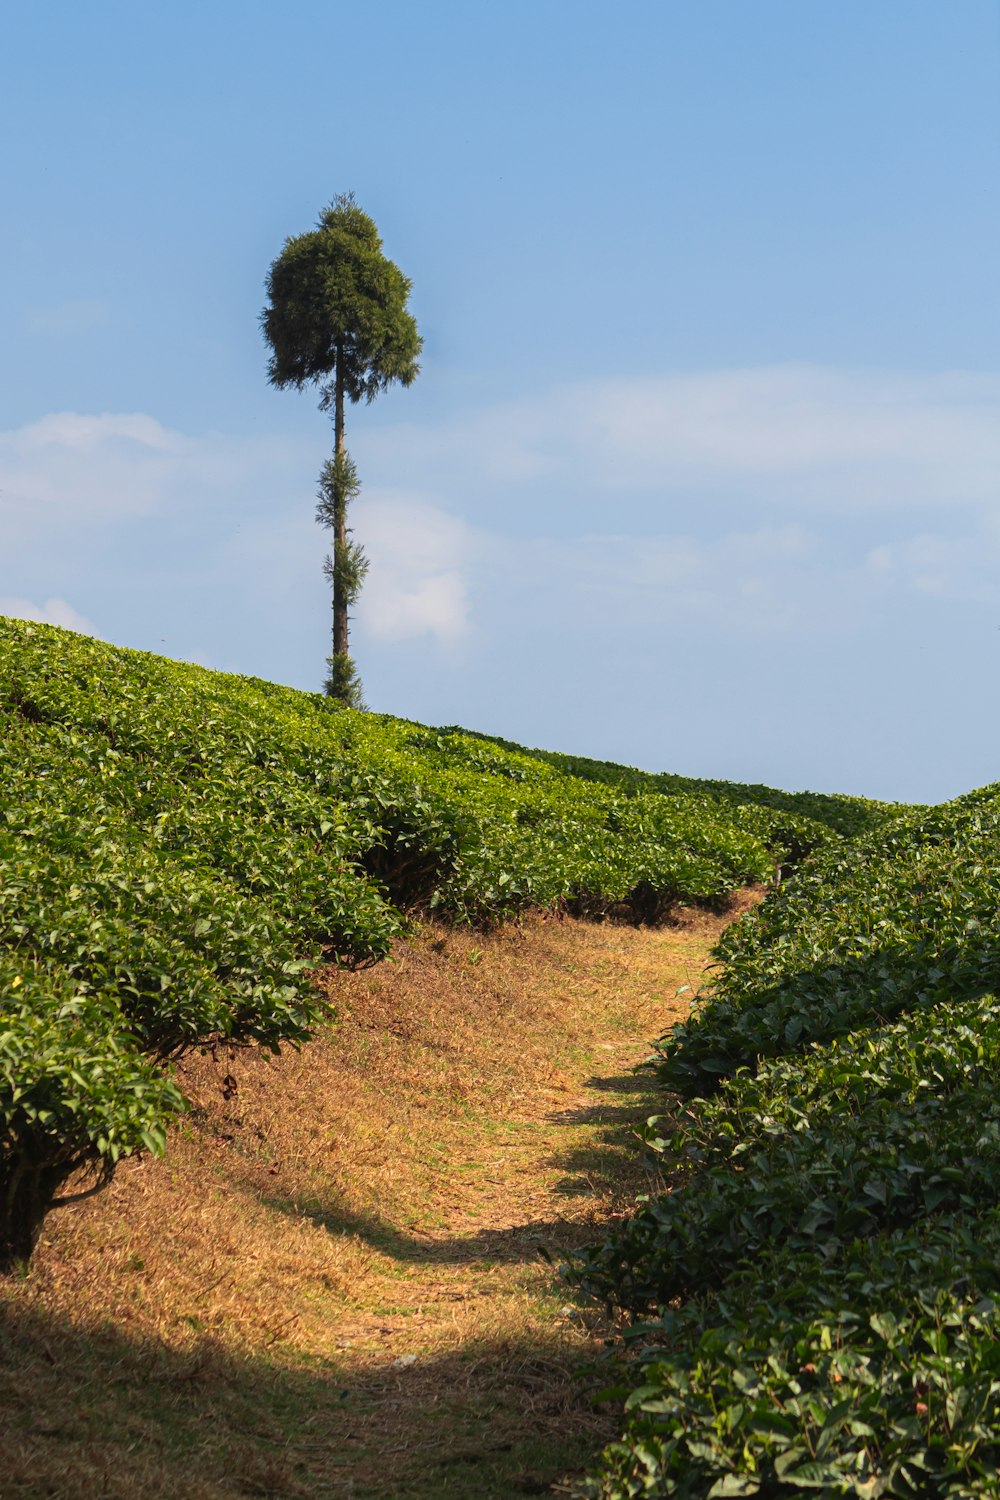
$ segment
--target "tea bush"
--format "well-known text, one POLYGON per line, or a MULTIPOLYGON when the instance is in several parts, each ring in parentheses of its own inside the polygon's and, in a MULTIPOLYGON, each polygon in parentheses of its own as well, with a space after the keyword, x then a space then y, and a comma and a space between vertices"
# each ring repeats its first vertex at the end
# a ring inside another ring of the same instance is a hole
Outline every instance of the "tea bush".
MULTIPOLYGON (((631 795, 654 792, 706 796, 734 807, 761 807, 815 824, 819 824, 840 835, 851 837, 909 810, 908 804, 890 803, 848 795, 805 792, 791 793, 761 785, 680 776, 674 773, 652 773, 615 763, 550 751, 526 748, 504 739, 485 736, 475 736, 484 741, 541 761, 568 775, 605 784, 631 795)), ((454 727, 437 731, 439 736, 468 736, 468 732, 454 727)))
POLYGON ((739 1074, 722 1093, 693 1105, 675 1133, 664 1132, 665 1120, 654 1116, 646 1125, 645 1142, 675 1179, 675 1190, 646 1204, 602 1249, 591 1253, 585 1280, 588 1288, 633 1311, 720 1286, 748 1262, 777 1247, 814 1250, 828 1260, 853 1241, 939 1213, 987 1207, 1000 1200, 1000 1003, 990 997, 940 1009, 879 1030, 866 1030, 798 1058, 784 1058, 763 1067, 756 1077, 739 1074))
POLYGON ((666 1086, 688 1094, 709 1091, 726 1075, 756 1062, 909 1010, 982 993, 1000 985, 1000 948, 996 937, 1000 892, 1000 796, 986 789, 976 797, 897 819, 855 841, 826 847, 783 890, 725 936, 717 953, 724 966, 708 997, 661 1046, 661 1076, 666 1086))
POLYGON ((725 966, 691 1020, 658 1043, 658 1076, 680 1094, 674 1109, 650 1119, 641 1135, 673 1184, 569 1269, 576 1284, 627 1312, 632 1353, 618 1394, 626 1399, 626 1432, 578 1493, 590 1497, 758 1495, 993 1496, 1000 1450, 1000 1210, 1000 974, 997 943, 999 798, 994 787, 934 810, 894 817, 850 844, 829 846, 725 936, 716 953, 725 966))
POLYGON ((620 1500, 626 1497, 818 1496, 905 1497, 909 1500, 986 1500, 995 1496, 1000 1462, 1000 1429, 995 1408, 1000 1385, 1000 1213, 993 1207, 978 1215, 965 1215, 852 1242, 835 1261, 797 1253, 774 1255, 734 1276, 709 1308, 696 1301, 633 1329, 632 1386, 607 1392, 627 1401, 628 1429, 604 1454, 601 1470, 576 1490, 590 1500, 620 1500))

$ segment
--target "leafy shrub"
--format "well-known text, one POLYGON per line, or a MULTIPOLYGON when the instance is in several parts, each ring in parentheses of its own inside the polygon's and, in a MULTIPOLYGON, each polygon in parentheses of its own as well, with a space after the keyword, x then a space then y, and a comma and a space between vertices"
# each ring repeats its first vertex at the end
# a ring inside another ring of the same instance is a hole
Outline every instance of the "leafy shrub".
POLYGON ((582 1259, 577 1275, 587 1289, 634 1311, 720 1286, 750 1260, 777 1248, 812 1249, 821 1260, 833 1259, 853 1241, 939 1213, 987 1207, 1000 1199, 1000 1002, 990 997, 940 1009, 879 1030, 861 1032, 800 1057, 784 1058, 764 1066, 756 1077, 739 1074, 717 1097, 693 1103, 674 1134, 655 1116, 648 1123, 644 1139, 678 1181, 672 1193, 651 1200, 601 1247, 582 1259))
POLYGON ((775 1255, 736 1276, 710 1305, 695 1302, 636 1328, 628 1384, 611 1393, 627 1400, 628 1426, 623 1439, 606 1449, 599 1471, 576 1491, 590 1500, 660 1497, 694 1500, 719 1496, 883 1496, 962 1500, 995 1496, 1000 1451, 995 1399, 1000 1385, 1000 1215, 992 1209, 852 1243, 835 1262, 802 1253, 775 1255))
POLYGON ((716 952, 726 966, 693 1018, 659 1043, 658 1073, 688 1101, 647 1123, 643 1139, 672 1180, 673 1192, 650 1200, 570 1270, 575 1282, 630 1314, 634 1358, 625 1372, 626 1432, 578 1493, 591 1497, 760 1495, 977 1496, 995 1495, 1000 1443, 995 1404, 1000 1385, 1000 1004, 997 998, 998 796, 989 789, 942 808, 891 819, 851 844, 830 845, 726 935, 716 952))
POLYGON ((162 1152, 165 1122, 184 1104, 175 1084, 138 1051, 111 996, 90 993, 34 961, 19 962, 16 954, 0 953, 0 1260, 0 1268, 8 1269, 31 1254, 45 1215, 64 1181, 80 1167, 98 1163, 98 1177, 107 1177, 118 1158, 140 1147, 162 1152))
POLYGON ((660 1044, 660 1077, 668 1087, 686 1093, 705 1092, 740 1067, 754 1067, 758 1058, 774 1056, 913 1009, 984 993, 1000 984, 1000 952, 996 936, 1000 886, 1000 798, 991 794, 899 819, 858 840, 824 849, 783 889, 725 935, 716 953, 725 967, 706 1000, 660 1044))
MULTIPOLYGON (((602 783, 630 795, 646 793, 689 794, 708 797, 733 807, 762 808, 787 815, 794 826, 800 819, 807 825, 818 825, 841 836, 852 837, 909 810, 906 804, 886 803, 860 797, 803 792, 791 793, 760 785, 687 777, 671 773, 652 773, 615 763, 551 751, 528 749, 501 738, 479 735, 474 738, 537 760, 578 779, 602 783)), ((443 745, 451 735, 469 739, 468 731, 450 727, 432 732, 443 745)))

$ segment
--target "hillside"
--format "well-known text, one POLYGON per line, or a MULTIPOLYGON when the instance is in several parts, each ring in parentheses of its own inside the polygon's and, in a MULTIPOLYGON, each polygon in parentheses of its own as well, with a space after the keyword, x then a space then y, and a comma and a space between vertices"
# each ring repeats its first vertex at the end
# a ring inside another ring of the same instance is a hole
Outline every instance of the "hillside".
MULTIPOLYGON (((245 1465, 219 1464, 190 1495, 379 1493, 380 1417, 334 1418, 333 1380, 359 1381, 367 1402, 389 1402, 427 1462, 397 1470, 395 1495, 539 1493, 611 1438, 601 1461, 572 1491, 591 1500, 722 1495, 993 1496, 1000 1459, 1000 1278, 997 933, 1000 893, 1000 787, 930 810, 649 773, 331 706, 328 700, 10 621, 0 623, 0 1106, 0 1262, 18 1271, 40 1241, 35 1272, 6 1279, 9 1355, 42 1388, 34 1345, 73 1328, 79 1368, 108 1370, 83 1290, 111 1259, 117 1357, 138 1381, 154 1337, 195 1364, 167 1363, 164 1381, 225 1377, 217 1417, 234 1452, 255 1380, 271 1395, 245 1465), (216 1307, 211 1321, 177 1302, 133 1212, 144 1180, 158 1209, 185 1223, 219 1149, 226 1211, 198 1210, 240 1269, 170 1240, 187 1303, 216 1307), (328 1342, 362 1310, 384 1330, 426 1327, 427 1378, 406 1394, 370 1339, 374 1384, 328 1342), (442 1302, 465 1298, 494 1261, 521 1333, 469 1321, 436 1364, 442 1302), (549 1094, 557 1074, 576 1100, 589 1207, 554 1213, 561 1134, 549 1094), (447 1410, 449 1441, 461 1430, 462 1478, 419 1436, 442 1380, 459 1381, 469 1350, 478 1375, 447 1410), (594 1345, 590 1324, 611 1343, 610 1406, 592 1412, 566 1352, 594 1345), (614 1075, 621 1108, 592 1097, 600 1049, 639 1062, 642 1038, 667 1027, 643 1082, 614 1075), (310 1244, 302 1262, 280 1235, 284 1270, 255 1237, 290 1215, 310 1244), (522 1242, 569 1261, 564 1282, 523 1280, 522 1242), (438 1235, 477 1242, 456 1282, 426 1250, 438 1235), (280 1375, 269 1361, 286 1336, 265 1284, 278 1285, 297 1329, 280 1375), (749 885, 767 899, 722 933, 737 892, 749 885), (112 1191, 47 1218, 53 1199, 112 1182, 112 1191), (317 1400, 325 1413, 319 1468, 302 1412, 317 1400), (132 1299, 127 1275, 156 1263, 157 1289, 132 1299), (339 1483, 339 1445, 360 1444, 348 1488, 339 1483), (704 940, 676 971, 694 912, 704 940), (710 983, 697 992, 710 932, 718 940, 710 983), (554 1335, 553 1308, 567 1295, 581 1303, 554 1335), (392 1263, 352 1259, 352 1237, 392 1263), (627 1149, 631 1128, 644 1139, 647 1166, 627 1149), (298 1456, 267 1467, 269 1443, 298 1456)), ((74 1461, 95 1493, 121 1493, 117 1439, 91 1474, 95 1429, 84 1421, 74 1461)), ((167 1432, 144 1407, 136 1451, 181 1453, 197 1431, 197 1402, 167 1432)), ((30 1477, 37 1438, 26 1406, 23 1497, 71 1493, 30 1477)))
MULTIPOLYGON (((849 837, 876 826, 885 819, 907 810, 905 805, 846 795, 809 792, 789 792, 767 786, 689 777, 667 772, 651 773, 617 763, 539 749, 528 749, 506 739, 476 734, 476 738, 538 760, 576 778, 602 783, 632 795, 644 793, 696 794, 736 807, 761 807, 820 822, 833 831, 849 837)), ((455 726, 439 731, 444 735, 468 736, 468 732, 455 726)))
POLYGON ((755 803, 727 803, 697 792, 620 791, 517 752, 385 717, 341 711, 322 698, 108 646, 55 629, 9 621, 0 624, 0 785, 4 801, 0 851, 5 877, 0 907, 0 976, 8 999, 0 1075, 6 1135, 0 1198, 0 1266, 28 1256, 49 1204, 69 1175, 87 1164, 106 1179, 118 1158, 139 1147, 162 1151, 165 1127, 184 1102, 163 1061, 223 1039, 272 1047, 305 1039, 322 1010, 308 974, 321 960, 354 967, 382 959, 412 913, 486 927, 527 910, 558 910, 594 918, 657 922, 680 903, 718 904, 744 883, 759 881, 835 837, 825 823, 755 803))

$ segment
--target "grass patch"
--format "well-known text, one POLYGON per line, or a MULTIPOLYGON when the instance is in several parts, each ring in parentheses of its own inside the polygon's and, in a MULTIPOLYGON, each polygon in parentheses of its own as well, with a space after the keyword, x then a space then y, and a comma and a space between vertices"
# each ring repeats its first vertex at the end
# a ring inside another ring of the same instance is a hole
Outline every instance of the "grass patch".
POLYGON ((167 1158, 126 1161, 105 1195, 51 1216, 29 1275, 2 1285, 4 1500, 69 1497, 351 1496, 401 1500, 547 1493, 561 1476, 581 1470, 616 1432, 617 1414, 591 1403, 585 1373, 607 1330, 573 1307, 543 1251, 557 1261, 631 1206, 650 1183, 630 1131, 654 1103, 630 1067, 684 1003, 725 920, 698 913, 681 926, 654 931, 533 918, 488 936, 429 925, 394 950, 393 962, 353 975, 331 969, 318 976, 341 1021, 299 1054, 220 1050, 185 1062, 183 1084, 196 1108, 171 1134, 167 1158))

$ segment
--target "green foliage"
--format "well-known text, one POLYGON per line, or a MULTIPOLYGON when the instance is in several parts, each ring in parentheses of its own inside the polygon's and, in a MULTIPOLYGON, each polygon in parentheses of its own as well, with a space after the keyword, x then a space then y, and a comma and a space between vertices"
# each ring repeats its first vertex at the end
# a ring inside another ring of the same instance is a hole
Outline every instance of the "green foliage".
POLYGON ((996 931, 1000 800, 994 787, 934 811, 893 818, 851 844, 830 844, 755 913, 730 929, 717 951, 726 966, 692 1019, 658 1044, 663 1083, 690 1096, 682 1108, 648 1120, 643 1141, 673 1184, 672 1193, 651 1199, 570 1271, 579 1285, 630 1313, 635 1356, 624 1375, 628 1427, 581 1493, 592 1497, 816 1494, 956 1497, 994 1494, 1000 1443, 994 1408, 1000 1370, 1000 1214, 1000 1011, 996 931))
MULTIPOLYGON (((368 570, 369 564, 360 544, 350 540, 346 524, 347 504, 361 492, 353 461, 344 450, 326 462, 322 470, 316 515, 317 521, 331 528, 334 534, 334 552, 324 562, 324 573, 332 585, 334 598, 347 608, 356 602, 368 570)), ((328 683, 327 692, 352 707, 362 707, 359 697, 360 686, 350 660, 331 673, 331 683, 344 681, 343 690, 336 690, 328 683), (349 681, 344 678, 349 667, 349 681)))
MULTIPOLYGON (((885 803, 858 797, 807 792, 791 793, 760 785, 685 777, 672 773, 651 773, 614 763, 550 751, 525 748, 502 738, 478 735, 485 741, 542 761, 569 775, 615 787, 628 794, 659 792, 673 795, 686 793, 707 796, 734 807, 758 807, 789 815, 792 831, 803 818, 807 826, 819 824, 840 835, 851 837, 909 810, 906 805, 885 803)), ((439 731, 440 735, 465 734, 463 730, 450 727, 439 731)))
POLYGON ((773 1248, 811 1249, 822 1259, 833 1259, 852 1241, 938 1213, 989 1206, 1000 1198, 1000 1099, 995 1088, 1000 1066, 1000 1004, 991 997, 940 1008, 881 1029, 861 1031, 802 1057, 785 1057, 764 1066, 756 1077, 739 1074, 721 1094, 693 1105, 676 1133, 665 1130, 666 1120, 653 1117, 645 1132, 646 1144, 676 1176, 675 1191, 647 1203, 603 1248, 590 1254, 588 1287, 636 1311, 721 1285, 744 1264, 773 1248))
MULTIPOLYGON (((338 652, 327 659, 328 674, 324 684, 324 691, 329 698, 346 708, 361 710, 365 708, 362 683, 353 659, 348 652, 338 652)), ((329 565, 329 572, 333 574, 333 565, 329 565)))
POLYGON ((592 1500, 650 1497, 795 1496, 905 1497, 909 1500, 983 1500, 995 1496, 1000 1447, 995 1398, 1000 1385, 1000 1214, 990 1210, 851 1243, 835 1262, 801 1254, 777 1254, 733 1278, 720 1298, 665 1313, 632 1331, 635 1353, 627 1385, 614 1394, 627 1395, 628 1431, 604 1455, 601 1471, 576 1491, 592 1500))
POLYGON ((340 195, 323 212, 314 231, 287 239, 266 280, 268 303, 260 318, 271 353, 268 370, 270 383, 300 389, 312 381, 321 385, 323 409, 335 404, 335 383, 331 378, 339 366, 347 400, 369 402, 395 381, 408 386, 416 378, 421 342, 413 316, 405 309, 411 284, 394 263, 385 258, 375 223, 359 208, 351 194, 340 195))
MULTIPOLYGON (((349 605, 356 601, 369 567, 369 563, 360 544, 347 540, 342 543, 335 543, 334 553, 324 561, 324 573, 340 597, 349 605)), ((357 703, 349 703, 348 706, 357 707, 357 703)))
POLYGON ((183 1106, 176 1085, 141 1055, 112 996, 75 984, 60 968, 13 950, 0 950, 0 1270, 8 1270, 31 1255, 45 1215, 64 1180, 83 1165, 102 1163, 107 1176, 114 1161, 140 1147, 162 1152, 165 1121, 183 1106))
POLYGON ((790 884, 724 939, 717 953, 725 966, 709 997, 697 1007, 689 1024, 677 1028, 662 1045, 661 1077, 668 1086, 683 1092, 704 1092, 737 1068, 754 1066, 757 1058, 797 1049, 912 1008, 983 993, 997 984, 1000 967, 995 932, 1000 859, 1000 798, 984 794, 928 812, 901 817, 851 843, 830 845, 790 884))
POLYGON ((356 602, 370 565, 360 544, 353 540, 346 524, 347 505, 360 491, 353 462, 345 451, 338 451, 333 459, 326 462, 321 476, 317 520, 330 526, 333 533, 333 552, 324 559, 324 573, 331 585, 334 609, 333 636, 335 648, 328 662, 328 674, 324 687, 327 696, 350 708, 361 709, 365 707, 361 682, 353 659, 346 648, 350 607, 356 602), (345 649, 337 649, 337 642, 342 642, 345 649))
MULTIPOLYGON (((67 1163, 113 1163, 117 1151, 158 1143, 180 1096, 152 1067, 190 1048, 223 1041, 271 1046, 307 1039, 319 1007, 307 973, 320 960, 362 965, 383 957, 411 911, 432 911, 452 921, 490 925, 535 906, 634 921, 658 921, 679 901, 719 902, 744 881, 769 877, 785 824, 765 809, 731 810, 704 796, 629 796, 481 741, 344 709, 325 698, 124 651, 45 627, 0 621, 0 954, 15 961, 17 978, 74 1059, 79 1051, 70 1022, 77 1013, 116 1049, 116 1072, 100 1051, 113 1103, 63 1150, 65 1114, 54 1108, 49 1133, 14 1132, 0 1161, 0 1196, 34 1164, 33 1214, 67 1163)), ((18 999, 6 1044, 24 1070, 36 1044, 18 999)), ((53 1079, 91 1076, 69 1060, 53 1079)))
POLYGON ((343 515, 349 502, 357 497, 361 489, 354 463, 347 451, 340 451, 325 462, 321 471, 317 500, 316 519, 319 524, 332 528, 336 527, 339 517, 343 515))

